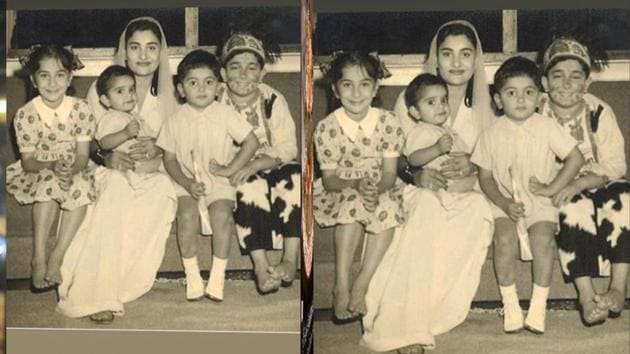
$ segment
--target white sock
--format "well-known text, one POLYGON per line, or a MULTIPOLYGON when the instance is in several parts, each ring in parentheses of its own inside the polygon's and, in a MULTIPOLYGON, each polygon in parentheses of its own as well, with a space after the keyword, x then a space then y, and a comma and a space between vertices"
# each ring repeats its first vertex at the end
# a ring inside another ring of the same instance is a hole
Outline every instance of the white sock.
POLYGON ((504 305, 512 305, 517 304, 520 308, 516 285, 514 284, 510 284, 512 285, 504 286, 499 286, 500 294, 502 298, 502 301, 504 305))
POLYGON ((186 293, 187 299, 193 299, 198 298, 203 296, 203 279, 201 278, 200 271, 198 265, 197 257, 195 256, 189 258, 182 258, 182 262, 184 267, 186 278, 186 293))
POLYGON ((210 273, 209 280, 205 292, 212 297, 219 300, 223 300, 223 294, 225 278, 225 272, 228 260, 228 258, 224 259, 214 256, 213 255, 212 267, 210 273))
POLYGON ((532 295, 530 303, 530 308, 534 307, 539 308, 546 308, 547 301, 550 287, 542 287, 534 283, 532 291, 532 295))

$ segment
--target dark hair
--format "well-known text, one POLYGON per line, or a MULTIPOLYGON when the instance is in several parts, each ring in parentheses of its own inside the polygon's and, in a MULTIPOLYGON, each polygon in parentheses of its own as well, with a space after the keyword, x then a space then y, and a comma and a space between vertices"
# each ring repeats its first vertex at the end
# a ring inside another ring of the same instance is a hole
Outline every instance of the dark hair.
POLYGON ((505 61, 496 72, 494 78, 494 91, 499 92, 505 85, 509 79, 517 77, 529 77, 535 84, 538 89, 542 90, 540 71, 536 63, 526 58, 520 56, 516 56, 505 61))
MULTIPOLYGON (((468 26, 462 23, 452 23, 441 28, 437 34, 436 43, 436 50, 440 51, 439 48, 443 43, 447 37, 452 36, 463 35, 474 45, 472 46, 476 48, 478 44, 476 36, 473 30, 468 26)), ((467 85, 465 97, 464 102, 467 107, 472 107, 473 86, 473 82, 474 76, 469 81, 467 85)))
POLYGON ((112 65, 107 68, 101 73, 97 79, 96 84, 96 88, 98 96, 106 95, 111 88, 111 86, 115 78, 127 76, 132 78, 135 85, 135 77, 133 72, 129 68, 118 65, 112 65))
POLYGON ((265 63, 265 59, 263 58, 257 53, 252 50, 248 50, 248 49, 243 48, 241 49, 236 49, 229 53, 224 60, 222 64, 223 67, 226 67, 227 63, 233 58, 237 55, 244 53, 252 53, 256 58, 262 70, 263 67, 264 69, 265 63))
POLYGON ((76 66, 73 53, 69 50, 59 45, 43 45, 36 48, 30 53, 24 66, 28 73, 32 75, 40 69, 40 62, 44 59, 50 58, 58 60, 62 67, 70 72, 76 69, 76 66))
MULTIPOLYGON (((161 44, 163 38, 161 34, 160 27, 154 22, 147 19, 142 19, 129 23, 126 28, 125 37, 125 47, 128 41, 135 32, 140 31, 151 31, 157 38, 161 44)), ((153 75, 150 91, 151 95, 157 96, 158 91, 159 74, 159 70, 156 70, 153 75)))
POLYGON ((375 81, 381 78, 380 63, 378 59, 366 53, 357 51, 341 52, 334 57, 326 74, 327 77, 332 84, 336 84, 342 77, 342 72, 344 68, 351 66, 357 66, 365 70, 366 74, 375 81))
POLYGON ((429 73, 425 73, 417 76, 411 81, 405 91, 404 97, 405 99, 405 103, 408 108, 415 105, 422 96, 423 92, 427 87, 434 86, 442 86, 448 93, 446 82, 440 77, 429 73))
POLYGON ((556 56, 549 62, 543 74, 545 76, 547 76, 551 68, 552 68, 560 62, 572 59, 577 61, 580 65, 585 73, 585 77, 588 78, 590 75, 591 70, 587 64, 573 56, 556 56))
POLYGON ((191 70, 199 68, 207 68, 211 70, 218 79, 220 79, 220 70, 221 66, 216 56, 204 50, 199 49, 192 51, 185 56, 179 64, 177 68, 177 82, 182 84, 185 77, 191 70))

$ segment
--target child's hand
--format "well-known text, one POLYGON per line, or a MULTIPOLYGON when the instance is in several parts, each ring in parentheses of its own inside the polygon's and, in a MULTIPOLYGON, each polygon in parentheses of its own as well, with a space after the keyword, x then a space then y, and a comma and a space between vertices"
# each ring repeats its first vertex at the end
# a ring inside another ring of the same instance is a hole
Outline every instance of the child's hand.
POLYGON ((571 183, 554 195, 552 199, 554 206, 559 207, 565 205, 570 202, 573 197, 581 193, 581 188, 577 186, 571 183))
POLYGON ((209 171, 213 174, 217 176, 226 177, 230 177, 230 174, 228 174, 227 167, 218 163, 215 159, 212 159, 209 163, 209 171))
POLYGON ((443 154, 447 153, 452 150, 453 140, 450 134, 445 134, 440 137, 436 143, 437 148, 440 153, 443 154))
POLYGON ((128 123, 124 129, 124 130, 126 134, 129 138, 133 138, 137 136, 140 130, 140 125, 138 121, 139 120, 134 119, 129 123, 128 123))
POLYGON ((503 210, 513 221, 517 222, 519 218, 523 217, 525 211, 524 204, 520 202, 516 202, 512 200, 510 200, 507 205, 503 208, 503 210))
POLYGON ((358 191, 362 198, 364 206, 366 210, 371 212, 375 210, 378 203, 378 187, 375 181, 369 178, 364 178, 359 181, 358 187, 358 191))
POLYGON ((53 167, 53 173, 57 176, 59 185, 61 189, 65 191, 69 190, 70 186, 72 185, 72 167, 68 160, 61 159, 56 162, 53 167))
POLYGON ((195 199, 199 199, 199 198, 204 196, 205 194, 205 185, 202 183, 197 182, 193 182, 188 185, 187 192, 195 199))
POLYGON ((531 176, 529 180, 529 189, 533 194, 546 197, 552 197, 552 191, 550 190, 548 185, 541 183, 535 176, 531 176))

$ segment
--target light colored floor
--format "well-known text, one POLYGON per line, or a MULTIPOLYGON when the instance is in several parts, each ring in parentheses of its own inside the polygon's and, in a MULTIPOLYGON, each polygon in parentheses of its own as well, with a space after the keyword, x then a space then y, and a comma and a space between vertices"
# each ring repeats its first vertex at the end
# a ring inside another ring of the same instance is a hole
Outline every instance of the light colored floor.
MULTIPOLYGON (((464 323, 448 333, 436 337, 436 349, 426 354, 453 353, 567 353, 626 354, 630 353, 630 311, 626 310, 619 319, 610 319, 602 325, 590 328, 585 327, 580 323, 578 312, 563 310, 547 311, 546 334, 539 336, 526 332, 509 335, 502 333, 502 319, 498 317, 497 310, 472 310, 464 323)), ((345 354, 350 353, 367 354, 373 352, 358 345, 361 334, 361 328, 359 323, 338 326, 329 321, 316 321, 314 327, 314 354, 345 354)))
POLYGON ((56 295, 53 291, 40 294, 34 294, 28 290, 11 290, 7 292, 6 321, 8 327, 57 328, 147 329, 166 330, 200 330, 235 331, 300 332, 300 285, 296 280, 291 288, 281 288, 277 293, 264 296, 257 295, 253 281, 235 280, 227 280, 224 301, 218 304, 206 299, 195 302, 185 301, 185 288, 179 280, 157 281, 152 290, 141 298, 126 305, 124 316, 118 317, 109 325, 98 325, 86 318, 72 319, 55 312, 56 295))

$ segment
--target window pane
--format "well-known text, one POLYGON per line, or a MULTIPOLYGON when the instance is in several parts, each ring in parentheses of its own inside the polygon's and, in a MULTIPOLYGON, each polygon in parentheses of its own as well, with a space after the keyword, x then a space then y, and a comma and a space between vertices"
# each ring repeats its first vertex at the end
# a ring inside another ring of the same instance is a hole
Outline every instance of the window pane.
POLYGON ((300 44, 300 7, 252 7, 240 8, 230 7, 228 8, 199 8, 199 40, 201 45, 220 45, 233 30, 247 30, 269 43, 280 44, 300 44))
POLYGON ((373 13, 318 13, 314 43, 314 50, 317 55, 328 55, 335 50, 344 49, 376 50, 381 54, 394 54, 427 53, 432 38, 439 27, 446 22, 457 19, 469 20, 477 28, 485 52, 502 52, 502 11, 498 11, 438 12, 395 12, 373 13))
POLYGON ((598 42, 607 50, 625 50, 630 49, 630 43, 628 39, 630 32, 630 11, 614 9, 575 9, 571 10, 518 10, 518 51, 539 51, 554 33, 566 33, 567 29, 571 33, 582 34, 592 38, 597 38, 598 42))
POLYGON ((13 48, 27 48, 34 44, 53 44, 72 45, 76 47, 116 47, 120 35, 125 26, 131 19, 142 16, 150 16, 156 18, 163 27, 169 46, 184 46, 184 9, 125 9, 123 10, 52 10, 18 11, 13 38, 13 48))

